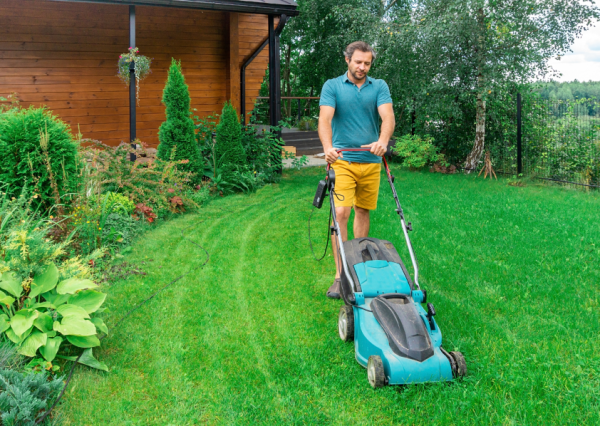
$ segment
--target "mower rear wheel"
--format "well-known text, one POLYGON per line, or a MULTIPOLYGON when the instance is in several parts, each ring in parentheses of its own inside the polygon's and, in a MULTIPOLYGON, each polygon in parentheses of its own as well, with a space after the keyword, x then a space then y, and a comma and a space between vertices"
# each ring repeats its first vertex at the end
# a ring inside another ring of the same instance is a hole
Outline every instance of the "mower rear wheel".
POLYGON ((457 378, 461 378, 467 375, 467 368, 465 359, 462 353, 457 351, 452 351, 448 353, 452 356, 456 364, 456 368, 455 377, 457 378))
POLYGON ((343 305, 340 310, 338 320, 338 329, 340 338, 345 342, 352 341, 354 337, 354 324, 353 309, 351 306, 343 305))
POLYGON ((375 389, 385 386, 385 373, 381 357, 376 355, 369 356, 367 368, 368 380, 371 386, 375 389))

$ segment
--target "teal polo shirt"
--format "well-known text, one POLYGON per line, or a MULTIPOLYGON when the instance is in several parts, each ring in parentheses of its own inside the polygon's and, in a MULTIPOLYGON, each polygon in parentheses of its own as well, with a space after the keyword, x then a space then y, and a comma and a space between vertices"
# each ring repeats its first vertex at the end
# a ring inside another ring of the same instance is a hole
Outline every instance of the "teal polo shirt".
MULTIPOLYGON (((377 108, 385 103, 392 103, 389 87, 384 80, 367 77, 365 82, 360 88, 350 81, 346 72, 342 76, 326 81, 322 89, 320 97, 320 105, 334 107, 335 111, 332 121, 333 141, 333 148, 357 148, 378 141, 379 137, 379 114, 377 108)), ((343 152, 343 160, 364 163, 378 163, 382 162, 382 158, 368 152, 343 152)))

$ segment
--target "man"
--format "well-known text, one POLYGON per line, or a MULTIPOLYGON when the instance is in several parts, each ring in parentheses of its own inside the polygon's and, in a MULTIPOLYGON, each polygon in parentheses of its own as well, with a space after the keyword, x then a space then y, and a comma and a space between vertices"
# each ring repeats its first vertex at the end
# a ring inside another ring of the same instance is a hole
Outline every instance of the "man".
MULTIPOLYGON (((336 176, 335 190, 339 197, 334 197, 337 217, 340 227, 343 241, 347 241, 347 226, 351 210, 354 206, 355 213, 354 224, 354 237, 359 238, 368 237, 370 222, 370 211, 376 208, 380 182, 381 158, 386 152, 389 140, 393 133, 395 126, 391 95, 387 84, 382 80, 370 78, 367 75, 375 58, 375 51, 366 42, 359 41, 349 44, 344 53, 349 70, 341 76, 327 81, 322 88, 320 100, 320 111, 318 131, 324 150, 326 160, 334 169, 336 176), (337 153, 336 149, 368 147, 371 152, 347 152, 337 153), (382 118, 381 133, 378 132, 378 115, 382 118)), ((336 274, 334 282, 326 293, 329 298, 340 299, 341 270, 337 250, 337 242, 332 235, 332 244, 336 267, 336 274)))

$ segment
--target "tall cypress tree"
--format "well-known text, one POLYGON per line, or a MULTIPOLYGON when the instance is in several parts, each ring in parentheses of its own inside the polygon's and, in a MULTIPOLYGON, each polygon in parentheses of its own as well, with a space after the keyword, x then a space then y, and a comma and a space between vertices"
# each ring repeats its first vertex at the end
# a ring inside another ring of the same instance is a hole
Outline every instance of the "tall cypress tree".
POLYGON ((200 174, 203 167, 199 148, 195 138, 195 127, 190 115, 190 99, 189 90, 182 73, 180 62, 172 59, 167 81, 163 94, 162 102, 166 105, 166 121, 161 124, 159 131, 159 144, 157 152, 157 157, 164 160, 170 160, 173 149, 176 145, 174 160, 189 160, 189 163, 177 166, 180 170, 189 171, 200 174))
POLYGON ((241 125, 238 118, 237 112, 230 102, 226 102, 223 108, 219 123, 216 129, 216 144, 215 149, 217 158, 220 163, 225 166, 234 165, 244 165, 246 158, 242 143, 242 132, 241 125))

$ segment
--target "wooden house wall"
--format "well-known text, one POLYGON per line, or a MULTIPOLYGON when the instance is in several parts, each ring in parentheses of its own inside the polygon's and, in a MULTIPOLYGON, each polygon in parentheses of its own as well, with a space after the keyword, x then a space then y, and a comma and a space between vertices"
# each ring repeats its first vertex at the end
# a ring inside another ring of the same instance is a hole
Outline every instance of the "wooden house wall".
MULTIPOLYGON (((117 61, 120 54, 127 51, 129 40, 128 6, 81 3, 66 3, 41 0, 3 0, 0 4, 0 97, 16 91, 23 105, 46 106, 62 119, 69 123, 76 134, 78 127, 84 137, 97 139, 113 146, 129 139, 129 91, 117 76, 117 61)), ((181 62, 196 114, 202 117, 220 111, 232 87, 227 78, 230 49, 228 27, 231 17, 225 12, 138 6, 136 10, 137 29, 136 41, 141 53, 152 58, 152 74, 141 83, 140 103, 137 109, 137 137, 151 146, 158 146, 158 127, 165 120, 164 107, 161 103, 162 94, 172 56, 181 62)), ((262 15, 239 14, 236 18, 238 25, 238 65, 264 40, 268 32, 267 17, 262 15)), ((247 69, 246 111, 251 111, 268 65, 268 49, 265 49, 247 69)))

